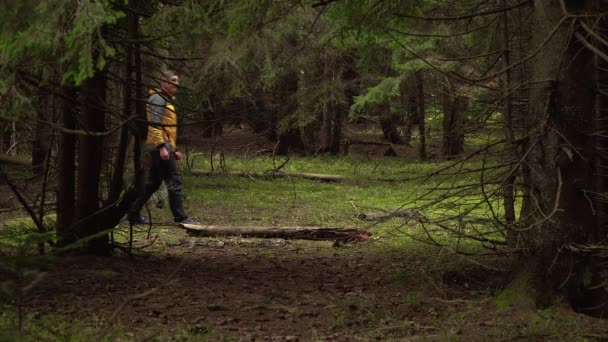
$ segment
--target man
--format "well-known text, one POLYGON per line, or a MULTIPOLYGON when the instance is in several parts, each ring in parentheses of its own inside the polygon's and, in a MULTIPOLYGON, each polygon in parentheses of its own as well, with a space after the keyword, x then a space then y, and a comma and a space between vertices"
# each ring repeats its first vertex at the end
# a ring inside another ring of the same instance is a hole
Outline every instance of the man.
POLYGON ((176 161, 181 157, 176 147, 177 131, 177 117, 173 102, 175 94, 179 85, 179 77, 173 70, 162 73, 161 80, 161 89, 150 90, 147 107, 148 129, 146 141, 146 148, 150 151, 151 165, 144 193, 139 195, 126 216, 131 224, 146 224, 151 222, 141 216, 140 212, 144 205, 157 190, 164 180, 167 188, 170 208, 175 222, 186 224, 198 224, 200 223, 189 219, 184 209, 184 200, 181 173, 177 167, 176 161))

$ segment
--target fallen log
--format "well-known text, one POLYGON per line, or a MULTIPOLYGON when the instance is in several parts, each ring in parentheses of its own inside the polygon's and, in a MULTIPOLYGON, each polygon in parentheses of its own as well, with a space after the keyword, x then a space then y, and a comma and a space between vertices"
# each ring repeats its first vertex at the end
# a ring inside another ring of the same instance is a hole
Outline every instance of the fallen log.
POLYGON ((347 178, 339 175, 317 174, 313 173, 293 173, 277 172, 259 173, 244 171, 228 171, 228 172, 194 169, 190 171, 193 175, 200 176, 227 175, 246 177, 269 179, 277 178, 294 177, 303 178, 316 181, 327 182, 340 182, 347 178))
POLYGON ((190 235, 207 237, 216 236, 237 236, 257 238, 271 238, 292 239, 315 240, 334 240, 342 243, 360 241, 365 241, 370 238, 371 233, 363 230, 319 227, 287 226, 289 227, 264 226, 227 226, 203 225, 179 224, 179 226, 185 229, 190 235))
POLYGON ((401 217, 409 219, 421 220, 425 217, 416 210, 412 209, 403 209, 405 210, 389 211, 384 212, 364 213, 359 213, 357 217, 362 220, 367 221, 372 221, 380 219, 386 219, 396 217, 401 217))

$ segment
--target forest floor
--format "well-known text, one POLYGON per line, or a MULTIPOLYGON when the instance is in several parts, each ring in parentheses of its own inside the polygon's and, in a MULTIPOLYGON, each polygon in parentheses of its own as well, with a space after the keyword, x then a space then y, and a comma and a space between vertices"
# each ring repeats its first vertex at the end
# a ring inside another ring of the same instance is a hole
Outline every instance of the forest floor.
POLYGON ((50 313, 60 320, 97 320, 98 331, 120 340, 150 340, 159 336, 171 340, 199 340, 270 341, 341 341, 408 340, 440 341, 449 340, 543 341, 600 340, 608 335, 608 324, 604 321, 573 313, 570 309, 557 307, 535 312, 520 309, 507 299, 502 301, 496 297, 503 275, 490 271, 453 255, 382 251, 369 246, 331 247, 332 243, 232 238, 206 238, 190 237, 177 227, 169 227, 167 240, 156 236, 155 244, 162 247, 136 256, 92 257, 82 256, 63 259, 55 267, 62 272, 51 272, 44 284, 27 303, 27 311, 40 318, 50 313))
MULTIPOLYGON (((23 328, 33 340, 98 340, 139 341, 148 340, 225 341, 487 341, 608 340, 608 322, 575 313, 564 304, 537 311, 518 307, 517 299, 503 289, 507 259, 496 255, 469 257, 415 243, 396 247, 389 243, 392 236, 385 234, 382 239, 336 247, 329 241, 310 241, 232 237, 193 237, 177 226, 157 224, 147 234, 146 227, 136 232, 131 255, 120 250, 110 257, 71 255, 52 260, 44 279, 19 307, 24 314, 23 328)), ((198 148, 209 151, 213 143, 229 152, 245 154, 272 147, 266 142, 235 132, 198 148)), ((203 208, 197 217, 207 224, 221 224, 243 214, 223 203, 218 203, 219 208, 203 208)), ((304 221, 297 211, 284 213, 266 219, 264 208, 260 206, 257 216, 270 222, 304 221)), ((380 154, 383 147, 376 147, 359 153, 380 154)), ((120 225, 115 235, 127 233, 128 227, 120 225)), ((222 191, 239 191, 229 186, 222 191)), ((286 187, 291 190, 292 184, 286 180, 286 187)), ((214 195, 207 191, 207 199, 214 195)))

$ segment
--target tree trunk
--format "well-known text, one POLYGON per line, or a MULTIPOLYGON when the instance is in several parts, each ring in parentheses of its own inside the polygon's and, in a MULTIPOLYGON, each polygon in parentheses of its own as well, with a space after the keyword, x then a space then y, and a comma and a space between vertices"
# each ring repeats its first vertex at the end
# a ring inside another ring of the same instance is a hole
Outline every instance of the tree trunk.
POLYGON ((35 175, 41 176, 44 172, 44 167, 50 148, 50 134, 48 126, 44 121, 52 121, 48 112, 53 113, 54 106, 53 102, 54 102, 53 96, 47 94, 41 95, 39 106, 37 113, 37 117, 35 133, 35 137, 33 142, 31 155, 32 157, 32 170, 35 175))
POLYGON ((408 111, 405 118, 404 127, 402 131, 402 137, 404 146, 411 146, 412 136, 412 131, 415 125, 413 115, 416 115, 417 107, 416 100, 415 96, 408 95, 407 97, 408 111))
MULTIPOLYGON (((145 142, 148 122, 146 110, 146 99, 144 98, 143 77, 143 72, 142 70, 143 64, 141 56, 141 46, 137 39, 134 48, 135 90, 135 115, 139 124, 135 124, 134 134, 133 153, 134 185, 132 190, 134 194, 138 194, 142 193, 145 186, 145 170, 142 161, 142 148, 145 142)), ((146 5, 147 1, 142 3, 138 0, 133 0, 133 6, 139 8, 146 5)), ((140 37, 138 25, 136 27, 136 38, 140 37)), ((126 202, 130 204, 132 202, 126 202)))
MULTIPOLYGON (((598 175, 604 175, 607 168, 608 170, 608 155, 600 152, 608 150, 608 136, 604 134, 595 134, 594 139, 595 152, 594 159, 594 201, 598 215, 596 215, 596 238, 601 240, 602 234, 608 226, 608 201, 605 200, 604 196, 608 191, 608 183, 605 178, 598 175)), ((594 114, 595 112, 594 127, 595 132, 608 132, 608 101, 606 94, 608 94, 608 61, 595 54, 593 58, 594 60, 594 67, 593 78, 596 91, 594 105, 595 103, 594 114)), ((603 37, 608 36, 608 20, 604 17, 598 23, 596 30, 603 37)), ((608 3, 596 0, 595 5, 599 12, 605 13, 608 9, 608 3)), ((592 40, 593 46, 601 46, 602 42, 595 36, 592 40)))
POLYGON ((321 151, 336 155, 340 153, 340 147, 342 132, 342 123, 345 111, 345 106, 341 104, 334 104, 329 106, 328 110, 323 113, 323 120, 321 128, 321 151))
POLYGON ((400 134, 397 128, 397 125, 399 121, 399 116, 391 112, 390 104, 384 104, 382 105, 378 105, 377 108, 379 111, 380 123, 384 138, 393 144, 403 144, 400 134))
MULTIPOLYGON (((546 305, 555 302, 555 297, 564 296, 580 311, 597 313, 606 312, 608 303, 605 290, 597 282, 597 275, 602 274, 589 251, 589 247, 599 243, 606 238, 605 227, 597 226, 596 213, 586 193, 593 191, 594 176, 592 161, 595 153, 601 146, 594 146, 595 141, 593 129, 595 94, 593 75, 594 71, 593 54, 571 35, 569 19, 565 19, 558 0, 535 0, 534 5, 532 47, 546 43, 534 60, 531 74, 530 107, 526 122, 530 134, 524 145, 524 151, 531 151, 526 155, 523 181, 525 192, 521 216, 525 218, 518 229, 514 247, 521 251, 519 257, 515 262, 512 286, 525 292, 536 305, 546 305)), ((600 12, 592 6, 593 1, 571 1, 564 1, 567 9, 592 15, 600 12)), ((588 18, 592 24, 598 18, 588 18)))
POLYGON ((296 74, 285 76, 280 83, 279 89, 276 96, 277 102, 277 130, 278 138, 277 145, 274 152, 279 155, 286 155, 290 153, 304 150, 304 144, 302 140, 299 127, 292 122, 292 114, 296 111, 297 103, 294 97, 298 88, 298 79, 296 74))
POLYGON ((321 137, 321 146, 320 151, 325 152, 329 151, 331 147, 333 137, 332 133, 333 121, 333 116, 336 114, 327 107, 322 114, 322 121, 320 133, 321 137))
MULTIPOLYGON (((77 239, 72 227, 74 217, 75 195, 75 181, 76 177, 75 168, 76 158, 75 160, 76 139, 75 135, 65 132, 61 132, 58 151, 57 172, 58 176, 57 187, 57 208, 56 231, 59 241, 59 246, 66 246, 76 241, 77 239)), ((63 98, 62 119, 63 127, 67 129, 76 129, 76 124, 77 106, 75 101, 77 94, 76 89, 66 85, 63 89, 63 98)))
POLYGON ((452 85, 450 80, 446 78, 446 90, 443 108, 444 112, 443 127, 443 135, 442 156, 449 160, 453 159, 464 153, 464 131, 466 119, 466 115, 465 111, 467 106, 466 98, 457 94, 456 88, 452 85))
MULTIPOLYGON (((327 106, 323 112, 321 130, 321 151, 330 153, 336 155, 340 153, 340 147, 342 136, 342 132, 343 118, 347 115, 348 109, 345 103, 342 103, 338 100, 332 100, 327 106)), ((352 97, 352 92, 350 88, 349 83, 354 75, 351 67, 349 63, 346 64, 346 68, 334 65, 334 63, 325 63, 323 72, 323 76, 325 80, 340 78, 344 85, 344 96, 348 102, 352 97)), ((343 57, 346 61, 350 61, 347 57, 343 57)))
MULTIPOLYGON (((90 251, 100 254, 106 254, 109 250, 109 239, 107 234, 101 232, 102 226, 96 217, 96 213, 100 208, 100 179, 102 166, 103 146, 103 137, 94 135, 80 135, 78 144, 77 188, 76 192, 75 221, 77 221, 75 229, 79 238, 95 235, 89 242, 90 251)), ((105 105, 106 83, 107 79, 105 71, 98 71, 94 76, 83 83, 82 90, 80 125, 86 131, 94 134, 105 130, 105 105)))
POLYGON ((415 75, 416 83, 416 90, 418 122, 419 138, 419 156, 420 160, 426 160, 426 135, 425 116, 426 106, 424 88, 424 84, 421 71, 417 71, 415 75))
MULTIPOLYGON (((515 139, 513 123, 513 112, 511 92, 511 72, 508 68, 511 64, 510 41, 508 19, 508 12, 504 11, 502 18, 502 36, 501 40, 503 51, 503 68, 508 70, 503 75, 504 112, 503 112, 505 132, 505 136, 508 144, 507 148, 514 148, 512 145, 515 139)), ((503 202, 505 222, 507 228, 513 227, 516 218, 515 207, 514 185, 516 180, 516 170, 512 170, 506 176, 503 182, 503 202)), ((507 231, 507 237, 509 240, 513 238, 512 230, 507 231)), ((507 0, 502 0, 502 7, 507 8, 507 0)))
POLYGON ((412 131, 416 125, 417 126, 419 135, 419 158, 422 160, 426 159, 426 142, 425 113, 426 109, 424 93, 424 85, 421 71, 417 71, 401 83, 400 88, 401 106, 407 107, 407 111, 403 133, 404 144, 411 147, 412 131))
MULTIPOLYGON (((104 205, 110 205, 118 200, 123 189, 124 183, 123 179, 125 168, 127 149, 129 141, 129 130, 127 124, 121 128, 116 160, 111 180, 108 199, 104 205)), ((122 120, 127 120, 134 113, 133 109, 133 45, 128 45, 125 50, 125 62, 123 92, 123 111, 122 120)), ((139 17, 132 11, 127 11, 127 31, 129 39, 137 40, 138 23, 139 17)), ((135 8, 135 0, 129 0, 128 5, 131 8, 135 8)))
POLYGON ((347 107, 343 104, 337 104, 334 109, 335 110, 333 131, 332 132, 332 143, 329 150, 332 155, 337 155, 340 153, 340 149, 342 137, 342 128, 344 117, 347 116, 348 111, 347 107))
MULTIPOLYGON (((264 94, 259 96, 259 98, 253 100, 251 106, 243 105, 239 112, 245 117, 245 121, 254 134, 264 134, 269 137, 269 132, 273 130, 275 126, 271 124, 273 119, 268 110, 268 106, 270 102, 268 95, 264 94), (242 114, 244 110, 245 114, 242 114)), ((271 140, 276 140, 276 137, 271 140)))
POLYGON ((298 128, 291 128, 280 133, 278 139, 277 145, 275 151, 276 155, 287 155, 293 152, 303 151, 305 148, 298 128))
POLYGON ((409 78, 401 82, 400 89, 400 97, 402 107, 407 108, 407 112, 405 116, 403 134, 403 143, 407 146, 411 146, 412 136, 412 131, 417 124, 418 126, 419 117, 419 113, 418 98, 410 85, 411 83, 409 78))

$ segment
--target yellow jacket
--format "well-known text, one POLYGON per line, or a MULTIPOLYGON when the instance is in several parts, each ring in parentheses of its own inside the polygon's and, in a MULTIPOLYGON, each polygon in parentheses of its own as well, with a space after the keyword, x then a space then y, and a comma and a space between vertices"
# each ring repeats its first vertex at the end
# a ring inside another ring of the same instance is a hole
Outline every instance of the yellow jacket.
POLYGON ((147 110, 148 126, 146 144, 152 145, 157 148, 164 146, 173 150, 176 150, 177 130, 177 117, 174 106, 169 95, 161 89, 152 89, 148 99, 147 110))

